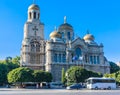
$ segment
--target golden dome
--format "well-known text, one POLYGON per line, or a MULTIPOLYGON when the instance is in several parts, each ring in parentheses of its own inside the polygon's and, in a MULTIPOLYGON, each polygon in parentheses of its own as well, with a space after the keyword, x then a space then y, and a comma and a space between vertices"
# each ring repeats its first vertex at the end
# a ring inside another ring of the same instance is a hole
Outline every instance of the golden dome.
POLYGON ((29 6, 28 10, 39 10, 39 6, 34 4, 33 4, 29 6))
POLYGON ((89 40, 94 41, 95 38, 94 37, 92 34, 86 34, 83 39, 85 40, 89 40))
POLYGON ((61 38, 61 34, 55 30, 56 31, 54 31, 50 34, 50 38, 61 38))
POLYGON ((64 23, 60 25, 58 31, 69 30, 73 31, 73 27, 69 24, 67 23, 67 19, 65 15, 64 19, 64 23))
POLYGON ((59 28, 59 31, 64 30, 68 29, 66 30, 72 30, 73 32, 73 28, 70 24, 66 23, 63 23, 65 24, 61 24, 59 28))

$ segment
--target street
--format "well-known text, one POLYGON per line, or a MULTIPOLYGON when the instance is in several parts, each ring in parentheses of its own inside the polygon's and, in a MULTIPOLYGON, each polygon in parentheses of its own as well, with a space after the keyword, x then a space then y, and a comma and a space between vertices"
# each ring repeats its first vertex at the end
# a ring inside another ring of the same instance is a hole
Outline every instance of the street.
POLYGON ((120 91, 120 90, 84 90, 86 89, 80 90, 73 90, 59 89, 3 89, 5 88, 2 89, 1 87, 0 91, 0 95, 119 95, 120 91))

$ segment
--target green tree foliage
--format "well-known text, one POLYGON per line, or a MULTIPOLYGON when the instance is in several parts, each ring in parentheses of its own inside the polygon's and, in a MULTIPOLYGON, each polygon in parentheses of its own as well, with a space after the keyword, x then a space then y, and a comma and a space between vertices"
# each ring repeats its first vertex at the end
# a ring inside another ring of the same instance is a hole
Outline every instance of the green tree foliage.
POLYGON ((10 57, 6 57, 6 59, 1 61, 7 66, 8 72, 12 70, 13 69, 17 68, 21 65, 19 65, 20 59, 21 58, 17 56, 14 58, 10 57))
POLYGON ((65 75, 65 71, 63 67, 62 69, 61 80, 64 85, 66 81, 65 75))
POLYGON ((0 63, 0 84, 4 84, 7 83, 7 76, 8 72, 12 70, 13 69, 20 67, 19 66, 17 62, 13 62, 13 59, 15 58, 10 57, 6 57, 6 59, 5 60, 1 60, 0 63))
POLYGON ((17 68, 13 70, 8 73, 8 77, 6 78, 8 78, 8 82, 11 83, 22 82, 20 83, 25 82, 29 82, 33 81, 33 75, 32 77, 33 70, 30 69, 26 67, 20 67, 18 68, 17 68))
POLYGON ((1 63, 0 64, 0 82, 1 86, 2 84, 7 82, 7 74, 8 70, 7 72, 7 66, 5 64, 1 63))
POLYGON ((49 72, 44 72, 44 77, 43 75, 44 79, 44 82, 51 82, 52 80, 52 74, 49 72))
POLYGON ((51 82, 52 81, 52 77, 51 73, 39 70, 34 70, 33 77, 34 75, 34 82, 51 82))
POLYGON ((114 73, 120 70, 120 67, 118 65, 113 62, 109 62, 110 64, 110 73, 114 73))
POLYGON ((52 81, 52 77, 51 73, 39 70, 34 70, 34 71, 26 67, 20 67, 15 69, 14 69, 8 73, 8 77, 7 75, 8 81, 10 83, 15 83, 30 82, 51 82, 52 81))
POLYGON ((12 57, 8 56, 10 57, 6 57, 5 61, 7 62, 5 63, 12 62, 12 57))
POLYGON ((34 82, 42 82, 44 79, 43 80, 44 72, 40 70, 34 70, 33 77, 34 75, 34 82))
POLYGON ((7 63, 5 63, 7 67, 8 71, 9 72, 14 69, 19 67, 19 65, 17 64, 15 64, 11 62, 7 63))
POLYGON ((117 72, 109 74, 105 74, 104 77, 110 78, 114 78, 116 81, 116 82, 120 84, 120 71, 117 71, 117 72))
POLYGON ((103 76, 99 73, 97 73, 90 71, 87 70, 82 68, 83 67, 74 66, 72 67, 69 69, 68 69, 66 73, 67 73, 66 76, 67 74, 66 78, 68 79, 68 82, 72 83, 76 83, 83 82, 86 81, 84 80, 90 77, 99 77, 103 76))
POLYGON ((12 58, 12 63, 19 65, 20 65, 20 57, 18 56, 14 57, 16 58, 12 58))

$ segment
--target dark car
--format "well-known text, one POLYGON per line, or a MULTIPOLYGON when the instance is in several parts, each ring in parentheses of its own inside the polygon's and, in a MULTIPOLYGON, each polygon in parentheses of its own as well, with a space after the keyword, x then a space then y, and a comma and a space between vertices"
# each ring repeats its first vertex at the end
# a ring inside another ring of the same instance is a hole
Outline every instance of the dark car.
POLYGON ((81 89, 82 87, 82 85, 80 84, 74 84, 69 86, 65 89, 70 89, 68 90, 73 89, 81 89))

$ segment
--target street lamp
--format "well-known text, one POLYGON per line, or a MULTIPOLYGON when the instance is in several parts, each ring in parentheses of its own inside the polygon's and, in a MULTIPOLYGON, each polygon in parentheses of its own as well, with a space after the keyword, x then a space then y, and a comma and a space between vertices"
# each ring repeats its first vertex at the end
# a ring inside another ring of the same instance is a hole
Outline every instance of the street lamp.
POLYGON ((69 52, 67 47, 66 50, 66 64, 67 62, 66 67, 66 72, 67 82, 67 86, 68 84, 68 71, 67 73, 69 66, 69 52))

